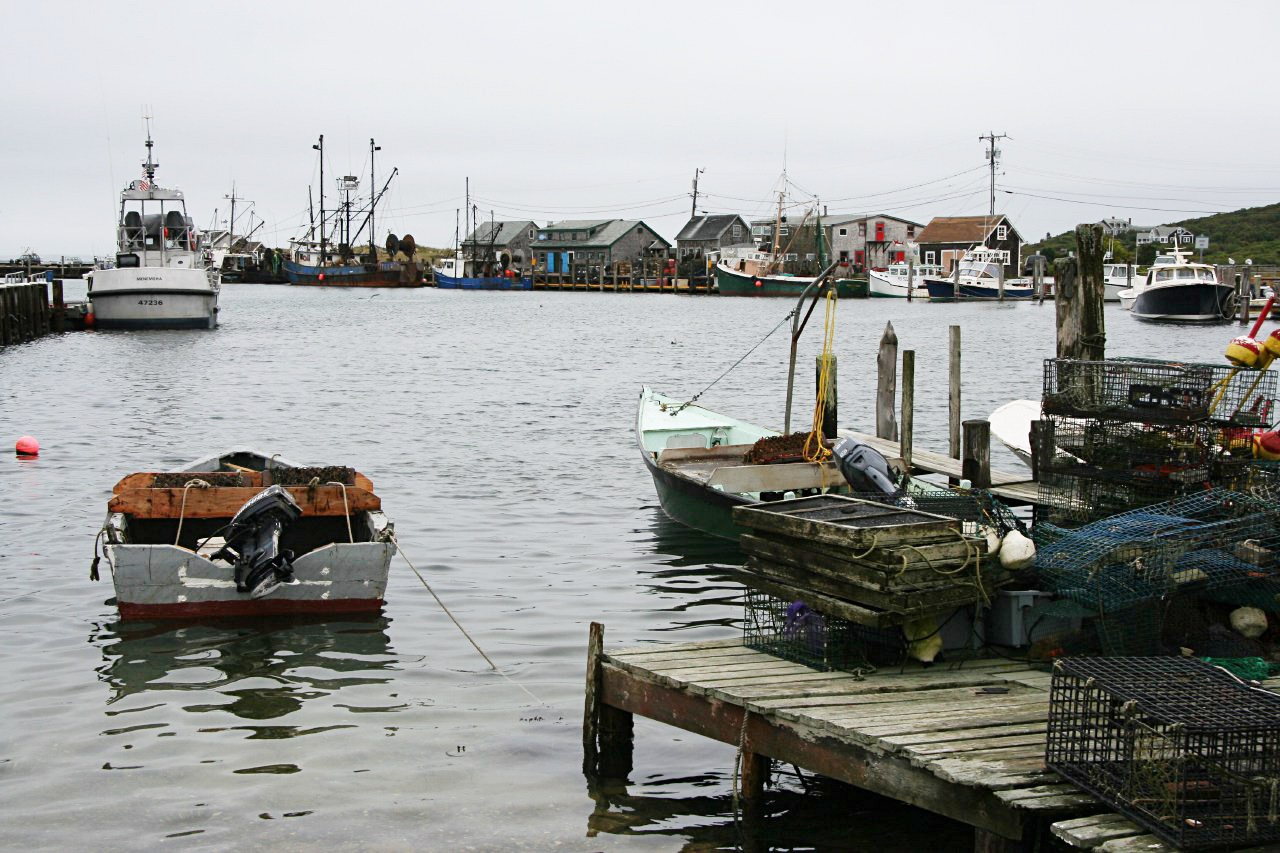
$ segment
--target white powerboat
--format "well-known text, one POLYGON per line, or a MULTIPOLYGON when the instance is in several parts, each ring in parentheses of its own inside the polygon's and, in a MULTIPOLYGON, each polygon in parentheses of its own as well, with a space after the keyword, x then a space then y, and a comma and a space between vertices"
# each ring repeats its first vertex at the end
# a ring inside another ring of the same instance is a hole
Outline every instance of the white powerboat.
POLYGON ((924 276, 924 283, 932 300, 939 301, 948 301, 959 298, 974 299, 1030 299, 1035 295, 1030 281, 1026 279, 1005 279, 1001 282, 1001 268, 1009 264, 1009 252, 977 245, 966 252, 959 262, 958 276, 954 279, 941 276, 924 276))
POLYGON ((1157 321, 1206 322, 1223 322, 1232 319, 1235 313, 1235 295, 1232 286, 1219 280, 1216 269, 1211 265, 1189 261, 1189 252, 1173 249, 1171 262, 1157 262, 1149 269, 1143 282, 1132 288, 1132 314, 1139 319, 1157 321))
POLYGON ((936 265, 916 265, 912 268, 907 263, 892 263, 885 270, 869 270, 868 275, 869 297, 908 298, 909 279, 913 288, 910 293, 911 298, 927 299, 929 295, 928 290, 924 283, 924 276, 940 277, 942 273, 941 267, 936 265))
POLYGON ((187 214, 182 191, 162 188, 155 183, 156 164, 152 158, 153 143, 148 131, 143 179, 131 181, 122 192, 117 237, 117 252, 113 267, 96 269, 87 274, 93 324, 102 329, 209 329, 216 328, 220 277, 209 256, 202 250, 192 219, 187 214))
POLYGON ((1121 291, 1130 288, 1140 278, 1134 265, 1108 262, 1103 264, 1104 284, 1104 302, 1115 302, 1122 301, 1121 291))

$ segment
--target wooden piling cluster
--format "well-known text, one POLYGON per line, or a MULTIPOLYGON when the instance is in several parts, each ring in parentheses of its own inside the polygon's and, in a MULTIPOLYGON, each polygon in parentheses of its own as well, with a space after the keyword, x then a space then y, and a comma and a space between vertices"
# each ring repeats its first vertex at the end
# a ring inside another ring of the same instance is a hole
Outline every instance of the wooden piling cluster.
MULTIPOLYGON (((47 281, 0 281, 0 346, 8 346, 28 342, 49 333, 53 329, 55 312, 51 309, 47 281)), ((59 314, 59 323, 63 315, 59 314)))

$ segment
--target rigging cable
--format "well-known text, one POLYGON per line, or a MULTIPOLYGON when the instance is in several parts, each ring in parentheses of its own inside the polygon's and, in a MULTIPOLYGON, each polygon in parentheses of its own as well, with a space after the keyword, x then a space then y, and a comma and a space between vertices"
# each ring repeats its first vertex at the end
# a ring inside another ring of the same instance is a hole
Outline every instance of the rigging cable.
POLYGON ((687 401, 681 404, 671 412, 673 417, 695 402, 706 392, 740 364, 756 349, 780 328, 794 317, 797 309, 793 309, 770 331, 718 377, 687 401))

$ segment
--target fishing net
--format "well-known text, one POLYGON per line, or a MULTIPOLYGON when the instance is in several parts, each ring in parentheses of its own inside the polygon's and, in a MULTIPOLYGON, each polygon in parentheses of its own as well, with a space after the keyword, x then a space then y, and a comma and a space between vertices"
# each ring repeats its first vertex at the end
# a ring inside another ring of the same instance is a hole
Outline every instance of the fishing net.
POLYGON ((1112 516, 1069 531, 1048 523, 1035 526, 1038 553, 1035 567, 1043 585, 1057 594, 1106 615, 1181 592, 1225 589, 1276 576, 1280 541, 1280 513, 1269 503, 1244 493, 1215 489, 1112 516))

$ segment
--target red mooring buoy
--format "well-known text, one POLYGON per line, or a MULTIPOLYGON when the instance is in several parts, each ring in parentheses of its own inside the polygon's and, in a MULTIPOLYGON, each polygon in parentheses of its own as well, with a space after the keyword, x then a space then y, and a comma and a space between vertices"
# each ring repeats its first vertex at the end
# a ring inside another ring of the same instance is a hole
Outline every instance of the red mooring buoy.
POLYGON ((20 456, 37 456, 39 452, 39 443, 35 437, 28 435, 24 435, 17 440, 15 447, 16 454, 20 456))

